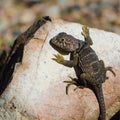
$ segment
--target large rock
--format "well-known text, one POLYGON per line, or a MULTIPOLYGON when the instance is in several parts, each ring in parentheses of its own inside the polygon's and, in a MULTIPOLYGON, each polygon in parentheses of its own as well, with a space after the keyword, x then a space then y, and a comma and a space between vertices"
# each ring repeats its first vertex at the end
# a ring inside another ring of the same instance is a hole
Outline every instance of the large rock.
MULTIPOLYGON (((25 47, 23 59, 22 64, 16 64, 16 68, 14 72, 12 81, 2 95, 0 101, 0 120, 97 120, 99 113, 99 107, 96 98, 94 94, 91 90, 87 88, 83 89, 78 89, 74 91, 75 86, 74 85, 69 88, 69 96, 65 92, 66 84, 62 82, 65 80, 69 80, 69 76, 75 77, 75 73, 73 68, 68 68, 57 63, 52 60, 54 54, 58 53, 49 45, 49 40, 57 34, 61 32, 65 32, 72 35, 77 38, 84 40, 83 36, 81 34, 81 29, 82 25, 75 23, 71 23, 59 20, 53 20, 52 24, 49 22, 38 30, 35 35, 35 38, 30 41, 25 47)), ((92 47, 96 52, 100 59, 104 60, 106 66, 112 66, 116 74, 116 78, 108 72, 109 79, 103 85, 103 89, 107 111, 107 120, 115 113, 120 109, 120 49, 120 36, 116 34, 95 29, 90 28, 90 35, 94 43, 92 47)), ((70 58, 67 55, 66 58, 70 58)))

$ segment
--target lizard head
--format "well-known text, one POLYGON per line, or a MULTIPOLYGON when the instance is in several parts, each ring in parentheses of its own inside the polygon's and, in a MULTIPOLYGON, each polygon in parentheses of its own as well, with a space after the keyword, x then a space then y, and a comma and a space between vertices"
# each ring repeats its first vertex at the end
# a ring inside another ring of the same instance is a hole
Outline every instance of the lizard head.
POLYGON ((60 53, 64 55, 66 55, 74 51, 80 47, 79 45, 80 41, 72 36, 67 34, 68 33, 62 32, 60 33, 54 37, 50 40, 50 45, 56 50, 60 53))

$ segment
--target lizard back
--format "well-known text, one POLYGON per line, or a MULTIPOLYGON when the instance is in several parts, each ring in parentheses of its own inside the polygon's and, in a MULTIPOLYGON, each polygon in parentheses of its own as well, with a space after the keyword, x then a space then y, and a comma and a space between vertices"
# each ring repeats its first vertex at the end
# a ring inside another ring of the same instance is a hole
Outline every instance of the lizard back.
POLYGON ((78 66, 80 70, 80 67, 84 73, 85 72, 89 73, 89 74, 91 78, 92 79, 87 79, 90 81, 87 81, 91 84, 95 84, 101 81, 100 78, 101 75, 99 65, 99 61, 98 57, 93 49, 89 46, 85 44, 84 44, 82 48, 83 49, 80 49, 77 51, 79 55, 78 58, 79 56, 79 60, 78 64, 79 62, 78 66))

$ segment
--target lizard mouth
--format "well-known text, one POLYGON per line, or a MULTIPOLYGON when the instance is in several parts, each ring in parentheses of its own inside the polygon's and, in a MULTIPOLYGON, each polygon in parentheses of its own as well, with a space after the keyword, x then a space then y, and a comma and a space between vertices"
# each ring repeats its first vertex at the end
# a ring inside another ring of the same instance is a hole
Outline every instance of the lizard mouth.
POLYGON ((69 53, 69 51, 66 51, 54 44, 53 45, 51 41, 50 40, 50 45, 57 51, 61 54, 64 55, 68 55, 69 53))
POLYGON ((68 55, 70 53, 66 51, 61 50, 63 49, 58 48, 58 50, 56 47, 56 49, 60 54, 64 55, 68 55))

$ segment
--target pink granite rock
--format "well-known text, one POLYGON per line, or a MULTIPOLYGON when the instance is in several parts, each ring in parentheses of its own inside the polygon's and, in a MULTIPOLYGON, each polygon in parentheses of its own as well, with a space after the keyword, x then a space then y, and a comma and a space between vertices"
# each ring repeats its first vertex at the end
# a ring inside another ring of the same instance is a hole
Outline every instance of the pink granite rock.
MULTIPOLYGON (((74 91, 75 86, 74 85, 69 88, 69 95, 66 95, 65 92, 66 84, 62 82, 65 80, 69 80, 69 76, 75 77, 75 73, 73 68, 68 68, 64 66, 58 64, 52 60, 53 54, 57 53, 49 44, 49 40, 54 36, 60 32, 66 32, 70 34, 79 39, 85 40, 81 34, 81 29, 82 25, 75 23, 71 23, 60 20, 53 20, 52 24, 49 22, 39 29, 35 34, 35 38, 30 41, 25 47, 23 59, 22 64, 16 64, 16 68, 14 72, 12 81, 2 95, 0 101, 0 120, 97 120, 99 113, 99 107, 96 98, 94 94, 91 90, 87 88, 83 89, 78 89, 74 91)), ((107 111, 107 120, 115 113, 120 109, 120 69, 119 71, 120 65, 120 36, 116 34, 95 29, 90 29, 90 34, 94 44, 92 47, 96 52, 100 59, 105 61, 106 66, 112 66, 116 74, 116 78, 108 72, 109 79, 103 85, 103 89, 105 100, 106 107, 107 111)), ((68 59, 70 56, 64 56, 68 59)))

